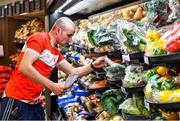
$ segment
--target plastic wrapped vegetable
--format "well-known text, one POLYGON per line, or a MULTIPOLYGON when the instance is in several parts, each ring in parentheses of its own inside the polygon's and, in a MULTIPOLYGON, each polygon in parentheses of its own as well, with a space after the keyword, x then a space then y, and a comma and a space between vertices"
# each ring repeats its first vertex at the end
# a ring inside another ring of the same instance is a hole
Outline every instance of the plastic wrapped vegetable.
POLYGON ((143 66, 135 65, 132 65, 128 66, 125 70, 125 76, 123 82, 123 86, 126 87, 132 88, 133 87, 138 87, 142 86, 146 83, 144 79, 144 75, 143 66))
POLYGON ((110 79, 115 80, 119 80, 123 78, 125 74, 125 66, 117 63, 112 63, 111 65, 105 68, 106 74, 106 76, 110 79))
POLYGON ((167 44, 166 45, 166 50, 169 52, 180 52, 180 22, 178 22, 176 23, 169 28, 169 29, 161 38, 166 40, 167 44))
POLYGON ((140 97, 133 95, 133 98, 129 98, 126 100, 121 104, 120 104, 119 108, 120 106, 120 110, 121 108, 123 112, 128 114, 135 115, 142 115, 147 116, 149 115, 149 111, 147 109, 144 104, 144 101, 142 97, 140 97))
POLYGON ((118 108, 119 104, 124 98, 125 96, 123 92, 119 89, 110 89, 112 90, 108 90, 103 93, 101 99, 101 104, 105 111, 112 114, 116 114, 118 112, 118 108))

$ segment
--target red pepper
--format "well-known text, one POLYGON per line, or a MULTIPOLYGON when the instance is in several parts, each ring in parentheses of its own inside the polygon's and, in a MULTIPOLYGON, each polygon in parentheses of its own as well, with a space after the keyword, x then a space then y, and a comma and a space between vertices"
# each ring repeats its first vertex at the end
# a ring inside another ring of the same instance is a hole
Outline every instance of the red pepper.
POLYGON ((177 32, 173 35, 169 36, 169 37, 167 41, 166 50, 169 52, 179 52, 180 50, 180 30, 176 31, 177 32))

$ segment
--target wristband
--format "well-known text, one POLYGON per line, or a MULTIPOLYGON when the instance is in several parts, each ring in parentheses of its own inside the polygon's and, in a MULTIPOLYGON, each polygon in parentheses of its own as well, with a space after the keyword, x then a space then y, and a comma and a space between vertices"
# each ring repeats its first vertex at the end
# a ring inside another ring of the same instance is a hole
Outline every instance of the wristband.
POLYGON ((92 61, 91 64, 90 64, 92 69, 96 70, 94 69, 96 69, 92 63, 93 63, 92 61))

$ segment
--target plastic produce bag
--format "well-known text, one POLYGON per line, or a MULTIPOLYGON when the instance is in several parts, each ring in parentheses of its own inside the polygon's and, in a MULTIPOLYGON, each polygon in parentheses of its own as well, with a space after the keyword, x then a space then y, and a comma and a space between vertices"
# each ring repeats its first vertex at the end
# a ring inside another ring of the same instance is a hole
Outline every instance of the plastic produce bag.
POLYGON ((153 23, 158 27, 162 26, 167 24, 167 20, 169 15, 171 14, 171 10, 169 6, 169 0, 146 0, 149 1, 144 3, 145 10, 146 10, 149 21, 153 23))
POLYGON ((133 104, 133 99, 131 98, 129 98, 126 100, 121 104, 120 103, 119 109, 122 109, 123 112, 129 114, 140 115, 141 113, 137 107, 137 106, 133 104))
POLYGON ((105 68, 106 73, 106 77, 107 76, 109 80, 121 80, 124 76, 125 74, 124 69, 125 71, 125 66, 117 63, 112 62, 110 59, 106 58, 107 63, 108 61, 109 66, 105 68))
POLYGON ((169 0, 169 6, 172 11, 172 12, 169 16, 167 21, 170 23, 172 23, 178 19, 180 18, 180 1, 178 0, 169 0))

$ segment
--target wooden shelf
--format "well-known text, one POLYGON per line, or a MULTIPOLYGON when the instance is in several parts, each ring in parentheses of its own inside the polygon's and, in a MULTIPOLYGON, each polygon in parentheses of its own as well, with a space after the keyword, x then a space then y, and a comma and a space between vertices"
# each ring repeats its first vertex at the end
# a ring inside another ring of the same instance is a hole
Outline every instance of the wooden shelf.
POLYGON ((43 10, 39 11, 37 11, 26 13, 20 13, 22 14, 12 16, 12 18, 21 19, 31 17, 29 18, 36 17, 41 17, 45 16, 45 11, 43 10))

